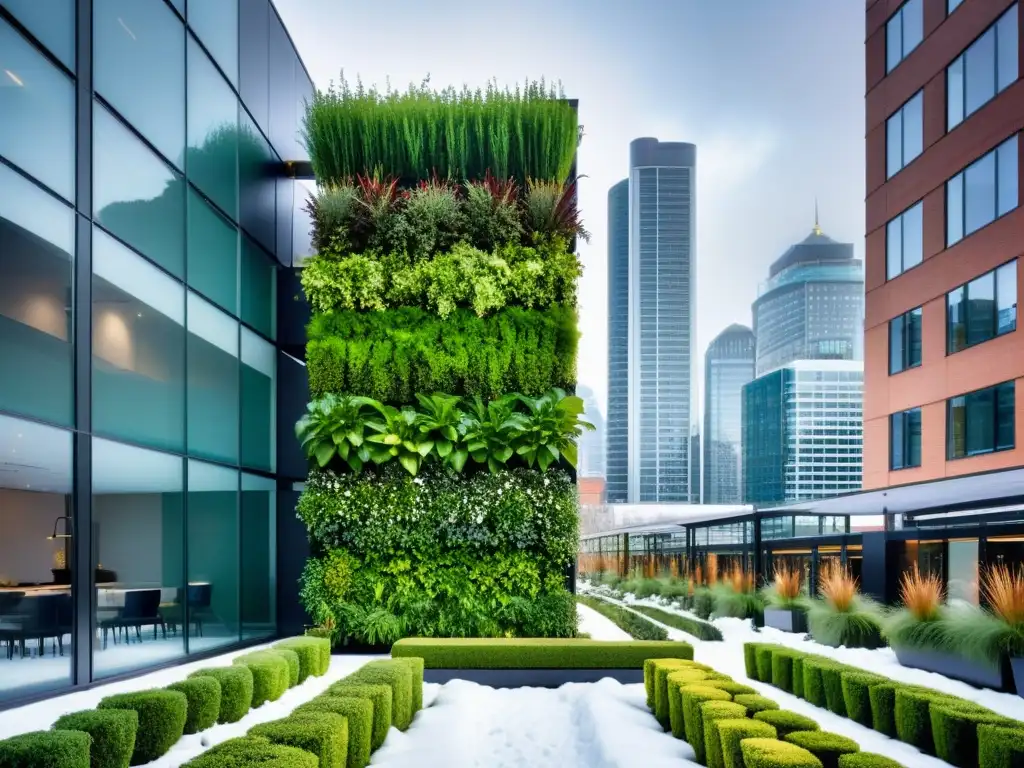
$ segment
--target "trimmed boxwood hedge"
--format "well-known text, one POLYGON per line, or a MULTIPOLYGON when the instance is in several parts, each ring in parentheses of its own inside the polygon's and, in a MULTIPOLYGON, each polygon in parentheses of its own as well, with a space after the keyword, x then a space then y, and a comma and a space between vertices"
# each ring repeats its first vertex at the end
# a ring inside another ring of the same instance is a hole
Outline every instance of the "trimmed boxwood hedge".
POLYGON ((830 662, 814 658, 805 657, 802 667, 803 673, 803 698, 810 703, 823 708, 827 708, 827 703, 822 672, 822 667, 830 662))
POLYGON ((739 683, 733 680, 709 679, 701 684, 709 687, 718 688, 727 692, 732 696, 741 695, 752 695, 757 693, 756 689, 742 683, 739 683))
POLYGON ((724 768, 724 760, 721 746, 720 735, 717 729, 717 723, 725 720, 745 717, 746 708, 733 702, 723 701, 708 701, 700 706, 704 739, 704 749, 705 765, 709 768, 724 768))
POLYGON ((233 661, 233 665, 241 665, 249 668, 253 676, 253 683, 252 708, 256 708, 268 701, 275 701, 287 690, 290 677, 288 663, 282 656, 270 651, 257 651, 236 657, 233 661))
POLYGON ((800 698, 804 698, 803 669, 804 655, 794 653, 792 660, 792 693, 800 698))
POLYGON ((744 768, 741 746, 742 740, 752 738, 776 739, 777 734, 776 729, 768 723, 744 718, 718 720, 715 725, 719 735, 724 768, 744 768))
POLYGON ((765 644, 755 643, 744 643, 744 658, 745 672, 748 679, 755 681, 761 680, 758 675, 756 654, 758 649, 765 644))
POLYGON ((655 671, 658 666, 672 667, 674 671, 678 669, 701 671, 694 663, 686 659, 672 658, 648 658, 643 661, 643 672, 647 707, 654 711, 656 704, 655 696, 656 686, 656 675, 655 671))
POLYGON ((847 715, 842 684, 842 667, 836 664, 820 664, 822 684, 825 695, 826 706, 831 712, 845 718, 847 715))
POLYGON ((979 758, 978 727, 984 724, 1015 727, 1015 721, 969 702, 950 701, 946 703, 933 702, 928 706, 936 757, 958 768, 978 768, 979 758))
POLYGON ((251 709, 253 697, 254 683, 253 674, 249 666, 239 665, 225 667, 205 668, 192 673, 188 678, 209 677, 214 679, 220 684, 221 690, 220 710, 218 715, 217 722, 222 724, 240 721, 251 709))
POLYGON ((319 768, 345 768, 348 750, 348 720, 342 715, 329 712, 319 712, 314 715, 298 715, 257 725, 249 730, 248 735, 265 738, 272 743, 302 749, 316 756, 318 760, 319 768))
POLYGON ((821 761, 823 768, 838 768, 840 755, 859 752, 859 745, 853 739, 834 733, 817 730, 810 731, 799 731, 790 733, 785 736, 785 741, 796 745, 812 753, 821 761))
POLYGON ((870 686, 868 692, 871 710, 871 728, 891 738, 897 738, 895 715, 895 698, 896 690, 901 687, 899 683, 882 683, 870 686))
MULTIPOLYGON (((93 738, 89 752, 89 763, 92 768, 128 768, 134 749, 139 720, 138 715, 134 710, 107 709, 73 712, 58 718, 53 727, 55 730, 84 732, 93 738)), ((0 765, 9 765, 5 761, 0 750, 0 765)), ((59 762, 58 768, 64 764, 59 762)))
POLYGON ((273 648, 277 650, 290 650, 298 654, 299 666, 299 673, 297 682, 301 684, 310 676, 318 676, 327 672, 322 648, 327 647, 327 660, 329 664, 330 641, 323 638, 305 636, 286 639, 275 644, 273 648))
POLYGON ((800 731, 812 731, 820 729, 818 723, 810 718, 795 712, 787 710, 779 709, 775 710, 764 710, 754 714, 754 720, 765 722, 775 727, 779 738, 783 739, 789 733, 800 731))
POLYGON ((770 683, 772 679, 772 666, 773 648, 770 646, 759 646, 756 650, 755 656, 756 660, 757 679, 764 682, 770 683))
POLYGON ((298 655, 295 651, 290 649, 273 647, 268 652, 276 654, 284 658, 288 666, 289 677, 288 682, 288 688, 298 685, 300 666, 298 655))
POLYGON ((670 728, 671 720, 670 709, 671 705, 668 679, 670 675, 674 675, 677 681, 676 690, 681 685, 697 682, 701 679, 708 679, 708 673, 702 670, 691 670, 684 664, 665 664, 659 663, 654 666, 654 706, 653 711, 657 720, 666 728, 670 728), (683 672, 691 672, 691 674, 679 674, 683 672))
POLYGON ((719 641, 723 639, 721 631, 714 625, 709 622, 684 616, 646 605, 630 605, 630 609, 638 612, 665 625, 689 634, 701 640, 708 641, 719 641))
POLYGON ((426 669, 514 669, 521 668, 614 669, 618 668, 641 669, 648 658, 679 658, 693 660, 693 647, 687 643, 676 641, 598 641, 582 639, 540 638, 404 638, 393 644, 391 653, 394 658, 411 656, 423 658, 426 669))
POLYGON ((734 696, 734 701, 745 706, 751 716, 757 712, 767 710, 775 710, 780 708, 776 702, 767 697, 757 694, 740 694, 734 696))
POLYGON ((397 663, 404 663, 409 667, 412 679, 412 714, 413 716, 421 710, 423 705, 423 693, 424 661, 422 657, 400 657, 393 660, 397 663))
POLYGON ((372 727, 371 750, 374 751, 382 746, 390 729, 392 720, 392 691, 389 685, 372 685, 355 682, 345 679, 334 684, 322 695, 323 697, 365 699, 372 704, 372 727))
POLYGON ((930 703, 948 701, 953 697, 933 691, 907 687, 897 687, 895 694, 894 714, 897 737, 902 741, 915 747, 926 754, 935 755, 934 741, 931 726, 930 703))
POLYGON ((168 685, 167 689, 183 693, 187 699, 187 713, 184 730, 184 734, 194 734, 212 727, 217 721, 220 714, 221 702, 221 684, 212 676, 199 676, 181 681, 168 685))
POLYGON ((342 716, 347 720, 347 755, 346 762, 347 768, 363 768, 369 763, 372 749, 373 725, 373 706, 370 700, 364 698, 340 697, 321 695, 297 708, 294 715, 301 716, 317 717, 327 714, 342 716))
POLYGON ((667 688, 665 699, 668 704, 668 727, 676 738, 685 739, 685 726, 683 720, 683 714, 680 689, 685 686, 700 685, 708 681, 706 672, 702 670, 695 670, 679 669, 669 673, 667 677, 667 688))
POLYGON ((731 700, 731 695, 718 689, 709 688, 696 684, 681 687, 680 691, 685 740, 690 744, 694 751, 696 761, 705 765, 705 742, 703 724, 702 705, 706 702, 718 701, 727 702, 731 700))
POLYGON ((792 693, 793 654, 782 651, 775 651, 771 653, 771 684, 780 689, 792 693))
POLYGON ((741 741, 741 750, 744 762, 746 768, 823 768, 820 760, 811 753, 804 749, 788 742, 763 738, 749 738, 741 741))
POLYGON ((841 673, 841 684, 844 703, 847 717, 864 726, 871 727, 873 722, 870 695, 870 687, 888 682, 886 678, 867 672, 860 673, 844 669, 841 673))
POLYGON ((403 731, 410 726, 412 718, 412 675, 409 666, 396 660, 382 660, 369 662, 347 678, 356 682, 368 684, 382 684, 390 686, 392 690, 392 725, 403 731))
POLYGON ((185 764, 184 768, 272 768, 318 768, 319 761, 315 755, 302 749, 272 743, 266 738, 247 736, 225 741, 185 764))
POLYGON ((873 753, 859 752, 841 755, 839 759, 839 768, 905 768, 902 764, 885 756, 873 753))
POLYGON ((1017 768, 1024 764, 1024 729, 990 724, 979 724, 977 730, 979 764, 985 768, 1017 768))
POLYGON ((98 709, 122 709, 133 710, 138 713, 138 728, 130 765, 141 765, 152 761, 167 753, 174 744, 182 737, 187 716, 188 702, 186 695, 178 691, 155 689, 109 696, 100 701, 98 709))
POLYGON ((25 733, 0 741, 0 766, 7 768, 90 768, 90 748, 91 738, 89 733, 75 730, 52 730, 25 733))

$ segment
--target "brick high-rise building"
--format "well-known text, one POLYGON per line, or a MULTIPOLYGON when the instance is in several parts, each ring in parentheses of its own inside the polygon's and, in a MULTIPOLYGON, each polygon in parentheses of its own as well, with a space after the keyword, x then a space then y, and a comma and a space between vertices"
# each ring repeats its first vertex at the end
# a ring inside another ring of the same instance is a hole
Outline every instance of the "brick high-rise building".
POLYGON ((864 488, 880 488, 1024 465, 1024 451, 1016 445, 1024 387, 1015 385, 1024 375, 1024 337, 1017 334, 1018 257, 1024 247, 1024 214, 1021 210, 1019 132, 1024 126, 1024 84, 1020 79, 1020 14, 1017 3, 1003 0, 868 0, 866 11, 866 286, 864 420, 864 488))

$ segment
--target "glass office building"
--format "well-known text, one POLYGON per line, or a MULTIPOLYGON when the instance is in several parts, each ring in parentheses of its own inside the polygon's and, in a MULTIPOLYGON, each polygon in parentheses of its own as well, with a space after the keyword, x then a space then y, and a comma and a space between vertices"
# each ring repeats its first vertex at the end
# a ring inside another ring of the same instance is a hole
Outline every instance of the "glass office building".
POLYGON ((703 446, 703 484, 701 501, 706 504, 739 504, 743 494, 741 485, 742 435, 742 405, 743 387, 754 378, 755 338, 750 328, 735 324, 728 327, 710 343, 705 355, 705 395, 703 446))
POLYGON ((281 367, 299 365, 282 353, 278 339, 278 284, 307 236, 295 219, 302 197, 282 162, 305 159, 299 140, 303 104, 313 87, 276 12, 265 0, 0 0, 0 400, 0 704, 128 673, 277 634, 277 488, 291 488, 278 466, 278 383, 281 367))
POLYGON ((621 503, 628 501, 629 360, 628 354, 629 334, 629 179, 623 179, 608 190, 608 404, 606 435, 606 489, 608 502, 621 503))

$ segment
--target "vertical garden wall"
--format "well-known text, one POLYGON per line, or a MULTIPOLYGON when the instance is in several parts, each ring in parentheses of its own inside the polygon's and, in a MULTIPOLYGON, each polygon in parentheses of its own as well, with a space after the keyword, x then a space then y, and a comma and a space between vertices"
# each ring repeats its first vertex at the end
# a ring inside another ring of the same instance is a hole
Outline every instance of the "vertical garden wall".
POLYGON ((576 290, 581 268, 574 250, 577 237, 586 237, 577 209, 573 167, 579 132, 575 108, 544 83, 508 90, 434 92, 425 84, 402 93, 342 85, 316 94, 306 116, 306 139, 319 190, 309 200, 315 253, 302 270, 302 283, 312 314, 306 346, 311 402, 296 430, 312 466, 298 512, 308 529, 313 555, 303 574, 301 600, 316 622, 332 631, 338 643, 381 644, 406 636, 572 636, 577 632, 575 607, 564 578, 578 541, 578 502, 573 476, 583 403, 574 394, 577 343, 576 290))

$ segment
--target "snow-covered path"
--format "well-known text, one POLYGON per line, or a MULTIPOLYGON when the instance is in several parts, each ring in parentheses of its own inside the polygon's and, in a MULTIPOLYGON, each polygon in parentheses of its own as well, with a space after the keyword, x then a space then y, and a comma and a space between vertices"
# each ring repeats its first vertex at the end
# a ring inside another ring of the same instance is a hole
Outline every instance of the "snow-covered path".
POLYGON ((577 610, 579 618, 579 632, 590 635, 590 639, 614 641, 631 639, 630 635, 616 625, 609 619, 588 606, 577 603, 577 610))

